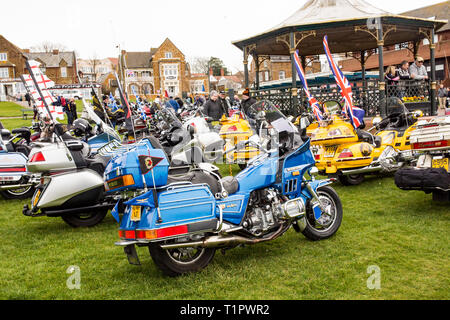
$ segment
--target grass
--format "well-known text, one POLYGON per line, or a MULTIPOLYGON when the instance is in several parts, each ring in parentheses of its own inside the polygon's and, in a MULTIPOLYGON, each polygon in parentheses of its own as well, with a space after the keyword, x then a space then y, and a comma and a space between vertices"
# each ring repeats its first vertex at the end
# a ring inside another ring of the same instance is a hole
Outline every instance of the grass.
MULTIPOLYGON (((146 248, 137 248, 142 263, 140 267, 129 265, 122 249, 116 246, 118 225, 110 215, 99 225, 90 229, 72 229, 59 218, 29 218, 21 214, 22 205, 30 201, 0 201, 0 231, 3 237, 0 252, 0 299, 198 299, 202 300, 259 299, 291 300, 306 299, 448 299, 450 290, 448 277, 449 253, 449 231, 450 208, 448 204, 433 203, 430 196, 420 192, 404 192, 396 188, 391 178, 368 178, 364 184, 352 188, 334 185, 344 204, 344 219, 341 228, 333 238, 320 242, 312 242, 291 230, 282 237, 269 243, 232 249, 224 256, 218 251, 212 263, 202 272, 173 279, 164 276, 153 263, 146 248), (79 266, 81 273, 81 290, 69 290, 65 284, 70 275, 65 271, 72 265, 79 266), (381 290, 369 290, 366 283, 370 275, 366 271, 373 264, 381 269, 381 290)), ((226 166, 221 168, 225 172, 230 169, 226 166)))
POLYGON ((0 102, 0 117, 22 117, 22 114, 21 110, 24 109, 22 106, 12 102, 0 102))
MULTIPOLYGON (((72 229, 59 218, 29 218, 21 214, 23 205, 31 200, 7 201, 0 198, 0 232, 2 239, 0 250, 0 299, 160 299, 241 300, 357 299, 450 299, 450 282, 448 276, 450 260, 449 249, 450 205, 432 202, 430 195, 419 192, 405 192, 396 188, 392 177, 369 177, 361 186, 352 187, 334 186, 341 198, 344 209, 344 218, 341 228, 333 238, 320 242, 312 242, 291 230, 277 240, 259 245, 242 247, 227 251, 225 256, 218 251, 212 263, 202 272, 173 279, 164 276, 153 263, 146 248, 137 248, 142 263, 140 267, 129 265, 122 249, 116 246, 118 225, 110 215, 98 226, 88 229, 72 229), (381 290, 371 290, 367 288, 368 268, 375 265, 381 270, 381 290), (70 275, 66 269, 75 265, 81 270, 81 290, 68 290, 66 283, 70 275)), ((23 119, 1 120, 8 129, 25 125, 23 119)), ((230 174, 230 165, 220 165, 221 174, 225 176, 230 174)), ((231 171, 236 174, 240 168, 234 164, 231 171)))

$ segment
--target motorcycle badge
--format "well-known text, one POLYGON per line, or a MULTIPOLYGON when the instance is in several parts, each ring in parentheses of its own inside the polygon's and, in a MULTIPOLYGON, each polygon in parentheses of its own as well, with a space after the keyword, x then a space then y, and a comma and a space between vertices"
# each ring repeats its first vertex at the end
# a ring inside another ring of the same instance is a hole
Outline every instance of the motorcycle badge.
POLYGON ((140 168, 142 172, 144 175, 151 171, 155 167, 163 160, 165 159, 161 158, 143 155, 138 157, 139 159, 140 168))

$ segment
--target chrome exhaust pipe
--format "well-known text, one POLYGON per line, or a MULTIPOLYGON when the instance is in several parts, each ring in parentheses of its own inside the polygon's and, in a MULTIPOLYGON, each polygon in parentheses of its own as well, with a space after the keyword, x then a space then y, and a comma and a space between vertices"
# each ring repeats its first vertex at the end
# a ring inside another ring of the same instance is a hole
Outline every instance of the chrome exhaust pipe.
POLYGON ((363 168, 350 170, 345 170, 341 171, 343 175, 350 175, 363 174, 377 172, 382 170, 382 167, 380 166, 375 167, 371 166, 368 166, 363 168))
POLYGON ((239 236, 212 236, 207 238, 202 241, 180 243, 161 245, 161 248, 166 250, 197 247, 208 248, 213 248, 228 247, 235 246, 243 244, 251 245, 272 240, 280 236, 286 230, 285 225, 281 225, 279 229, 273 234, 269 238, 251 239, 239 236))
POLYGON ((0 191, 7 190, 17 189, 30 187, 34 185, 32 184, 22 184, 20 185, 4 185, 0 186, 0 191))

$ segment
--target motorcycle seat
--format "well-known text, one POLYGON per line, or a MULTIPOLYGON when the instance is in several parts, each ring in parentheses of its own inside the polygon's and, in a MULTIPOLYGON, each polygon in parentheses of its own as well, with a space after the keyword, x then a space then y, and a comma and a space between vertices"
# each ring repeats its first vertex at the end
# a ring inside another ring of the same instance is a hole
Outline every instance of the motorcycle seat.
POLYGON ((357 134, 359 139, 364 142, 366 142, 372 144, 377 147, 380 147, 382 142, 381 137, 372 135, 372 134, 366 131, 358 130, 357 129, 357 134))
POLYGON ((229 195, 235 194, 239 189, 239 184, 238 180, 234 177, 233 176, 229 176, 222 179, 221 180, 222 185, 229 195))
POLYGON ((97 172, 98 174, 102 176, 108 163, 111 158, 111 156, 106 156, 96 155, 94 158, 90 159, 86 159, 87 164, 88 168, 92 170, 97 172))
POLYGON ((7 129, 0 129, 0 133, 2 140, 7 141, 11 138, 11 132, 7 129))

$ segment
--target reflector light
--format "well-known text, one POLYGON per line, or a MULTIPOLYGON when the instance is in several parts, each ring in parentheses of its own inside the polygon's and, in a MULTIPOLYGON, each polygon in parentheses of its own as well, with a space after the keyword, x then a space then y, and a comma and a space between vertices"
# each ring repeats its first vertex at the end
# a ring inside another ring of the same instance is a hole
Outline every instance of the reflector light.
POLYGON ((128 239, 136 239, 136 232, 133 230, 129 231, 125 231, 125 238, 128 239))
POLYGON ((434 141, 430 142, 414 143, 413 145, 413 149, 420 149, 437 148, 450 146, 447 140, 443 140, 441 141, 434 141))
POLYGON ((160 229, 150 230, 124 231, 119 231, 119 237, 129 239, 138 239, 151 240, 161 238, 165 238, 188 233, 188 228, 187 224, 182 226, 179 226, 160 229), (125 232, 125 236, 123 235, 125 232))
POLYGON ((0 172, 25 172, 26 170, 26 168, 24 167, 13 167, 11 168, 0 168, 0 172))
POLYGON ((43 152, 37 152, 39 153, 35 153, 29 161, 30 163, 33 162, 41 162, 45 161, 45 159, 42 153, 43 152))
POLYGON ((235 126, 230 126, 227 131, 230 132, 236 132, 237 131, 237 127, 235 126))
POLYGON ((340 153, 339 157, 340 159, 345 158, 352 158, 354 156, 350 149, 345 149, 340 153))
POLYGON ((320 154, 316 154, 318 155, 315 155, 315 159, 316 161, 320 160, 320 156, 321 158, 320 154))

